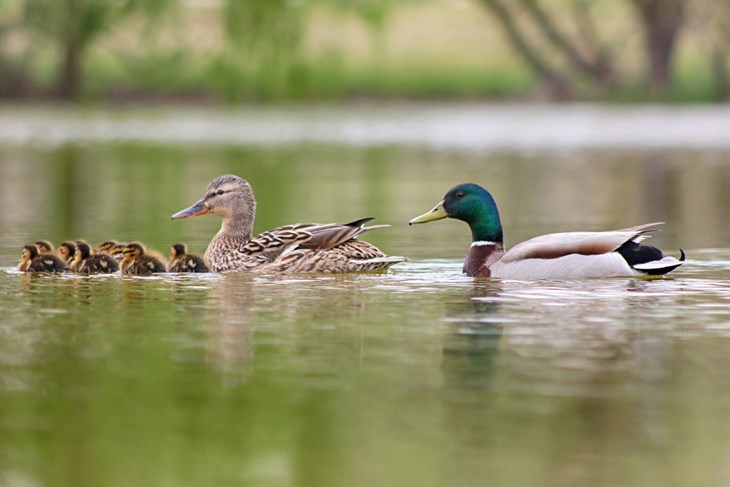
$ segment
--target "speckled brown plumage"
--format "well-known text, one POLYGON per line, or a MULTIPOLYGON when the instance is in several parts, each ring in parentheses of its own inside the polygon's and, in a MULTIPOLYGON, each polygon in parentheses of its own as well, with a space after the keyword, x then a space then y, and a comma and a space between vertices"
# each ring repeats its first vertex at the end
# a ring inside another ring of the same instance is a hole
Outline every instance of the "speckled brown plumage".
POLYGON ((171 250, 171 260, 168 266, 168 272, 181 273, 206 273, 211 272, 202 258, 196 255, 188 253, 186 245, 182 243, 177 243, 172 245, 171 250))
POLYGON ((313 272, 355 272, 384 270, 396 263, 406 260, 402 257, 388 256, 374 245, 355 239, 365 232, 388 225, 364 226, 373 218, 367 218, 346 224, 324 224, 312 223, 288 225, 264 232, 252 238, 253 222, 255 217, 256 201, 250 184, 239 176, 225 175, 214 179, 209 185, 203 198, 192 206, 173 215, 173 219, 184 218, 209 213, 213 213, 223 218, 221 228, 211 241, 205 253, 205 259, 213 272, 247 271, 308 273, 313 272))

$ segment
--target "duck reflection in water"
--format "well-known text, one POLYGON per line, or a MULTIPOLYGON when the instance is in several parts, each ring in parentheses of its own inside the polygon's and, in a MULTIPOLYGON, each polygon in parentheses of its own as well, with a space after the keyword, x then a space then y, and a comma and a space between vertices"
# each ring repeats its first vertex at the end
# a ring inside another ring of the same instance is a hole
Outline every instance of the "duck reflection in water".
POLYGON ((503 331, 500 313, 500 300, 488 298, 498 296, 502 286, 499 281, 484 281, 475 283, 468 295, 448 304, 447 314, 444 320, 450 325, 452 332, 445 340, 443 351, 442 370, 446 383, 453 388, 490 390, 494 365, 503 331))

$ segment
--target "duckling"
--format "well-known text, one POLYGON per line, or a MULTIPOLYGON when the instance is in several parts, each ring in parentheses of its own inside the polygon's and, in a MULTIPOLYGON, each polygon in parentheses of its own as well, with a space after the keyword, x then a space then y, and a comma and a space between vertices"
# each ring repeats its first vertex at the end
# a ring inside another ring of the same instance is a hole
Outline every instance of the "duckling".
POLYGON ((185 272, 202 273, 206 273, 210 272, 207 266, 202 258, 196 255, 188 254, 186 245, 183 243, 177 243, 171 246, 171 261, 168 267, 168 272, 185 273, 185 272))
POLYGON ((111 249, 120 244, 119 243, 119 242, 113 240, 109 240, 99 244, 96 248, 96 253, 99 254, 110 254, 111 249))
POLYGON ((54 247, 50 241, 46 240, 41 240, 34 242, 34 243, 40 254, 51 254, 55 251, 54 247))
POLYGON ((108 254, 113 258, 118 261, 121 261, 123 258, 123 251, 127 244, 123 242, 120 242, 115 245, 109 249, 108 254))
POLYGON ((63 241, 59 246, 56 252, 59 258, 64 261, 67 265, 71 264, 74 258, 76 251, 76 243, 69 241, 63 241))
POLYGON ((84 242, 80 240, 75 241, 76 249, 73 260, 69 263, 69 267, 72 272, 78 273, 85 260, 90 254, 90 249, 88 245, 84 242))
POLYGON ((84 243, 79 243, 77 247, 77 256, 74 261, 75 267, 75 272, 82 274, 114 273, 119 270, 119 264, 114 258, 106 254, 92 254, 89 245, 84 243))
POLYGON ((158 258, 145 254, 145 249, 140 243, 134 242, 126 245, 123 251, 123 258, 121 264, 121 268, 122 274, 139 275, 150 275, 148 274, 167 272, 164 265, 158 258))
POLYGON ((36 245, 27 245, 23 247, 20 261, 18 267, 18 271, 29 272, 67 272, 70 268, 59 258, 52 254, 40 254, 36 245))

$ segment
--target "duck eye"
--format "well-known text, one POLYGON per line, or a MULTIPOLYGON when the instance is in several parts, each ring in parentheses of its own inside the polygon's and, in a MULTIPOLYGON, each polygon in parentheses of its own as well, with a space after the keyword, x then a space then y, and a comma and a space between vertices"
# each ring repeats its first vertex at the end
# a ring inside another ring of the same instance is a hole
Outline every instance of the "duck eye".
POLYGON ((220 189, 216 192, 217 195, 221 195, 225 192, 221 189, 220 189))
POLYGON ((463 191, 457 191, 456 193, 456 197, 459 198, 463 198, 465 194, 463 191))

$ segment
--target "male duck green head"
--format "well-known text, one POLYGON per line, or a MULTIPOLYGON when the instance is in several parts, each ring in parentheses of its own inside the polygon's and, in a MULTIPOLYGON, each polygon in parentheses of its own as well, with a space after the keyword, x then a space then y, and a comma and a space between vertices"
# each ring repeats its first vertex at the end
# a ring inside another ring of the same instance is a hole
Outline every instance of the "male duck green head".
POLYGON ((472 232, 472 244, 465 258, 463 271, 469 276, 517 279, 569 279, 599 277, 660 276, 684 264, 685 254, 680 250, 680 259, 664 255, 660 249, 639 243, 650 236, 646 233, 660 223, 651 223, 617 230, 598 232, 571 232, 542 235, 518 244, 505 252, 502 227, 496 203, 490 193, 480 186, 472 183, 464 183, 451 188, 442 200, 430 211, 411 220, 410 224, 434 221, 449 217, 467 222, 472 232))
POLYGON ((471 183, 464 183, 453 187, 447 192, 442 201, 437 204, 431 211, 410 220, 409 224, 425 223, 446 218, 453 218, 466 222, 471 230, 473 243, 492 243, 499 246, 503 246, 503 231, 497 206, 491 194, 481 186, 471 183))

